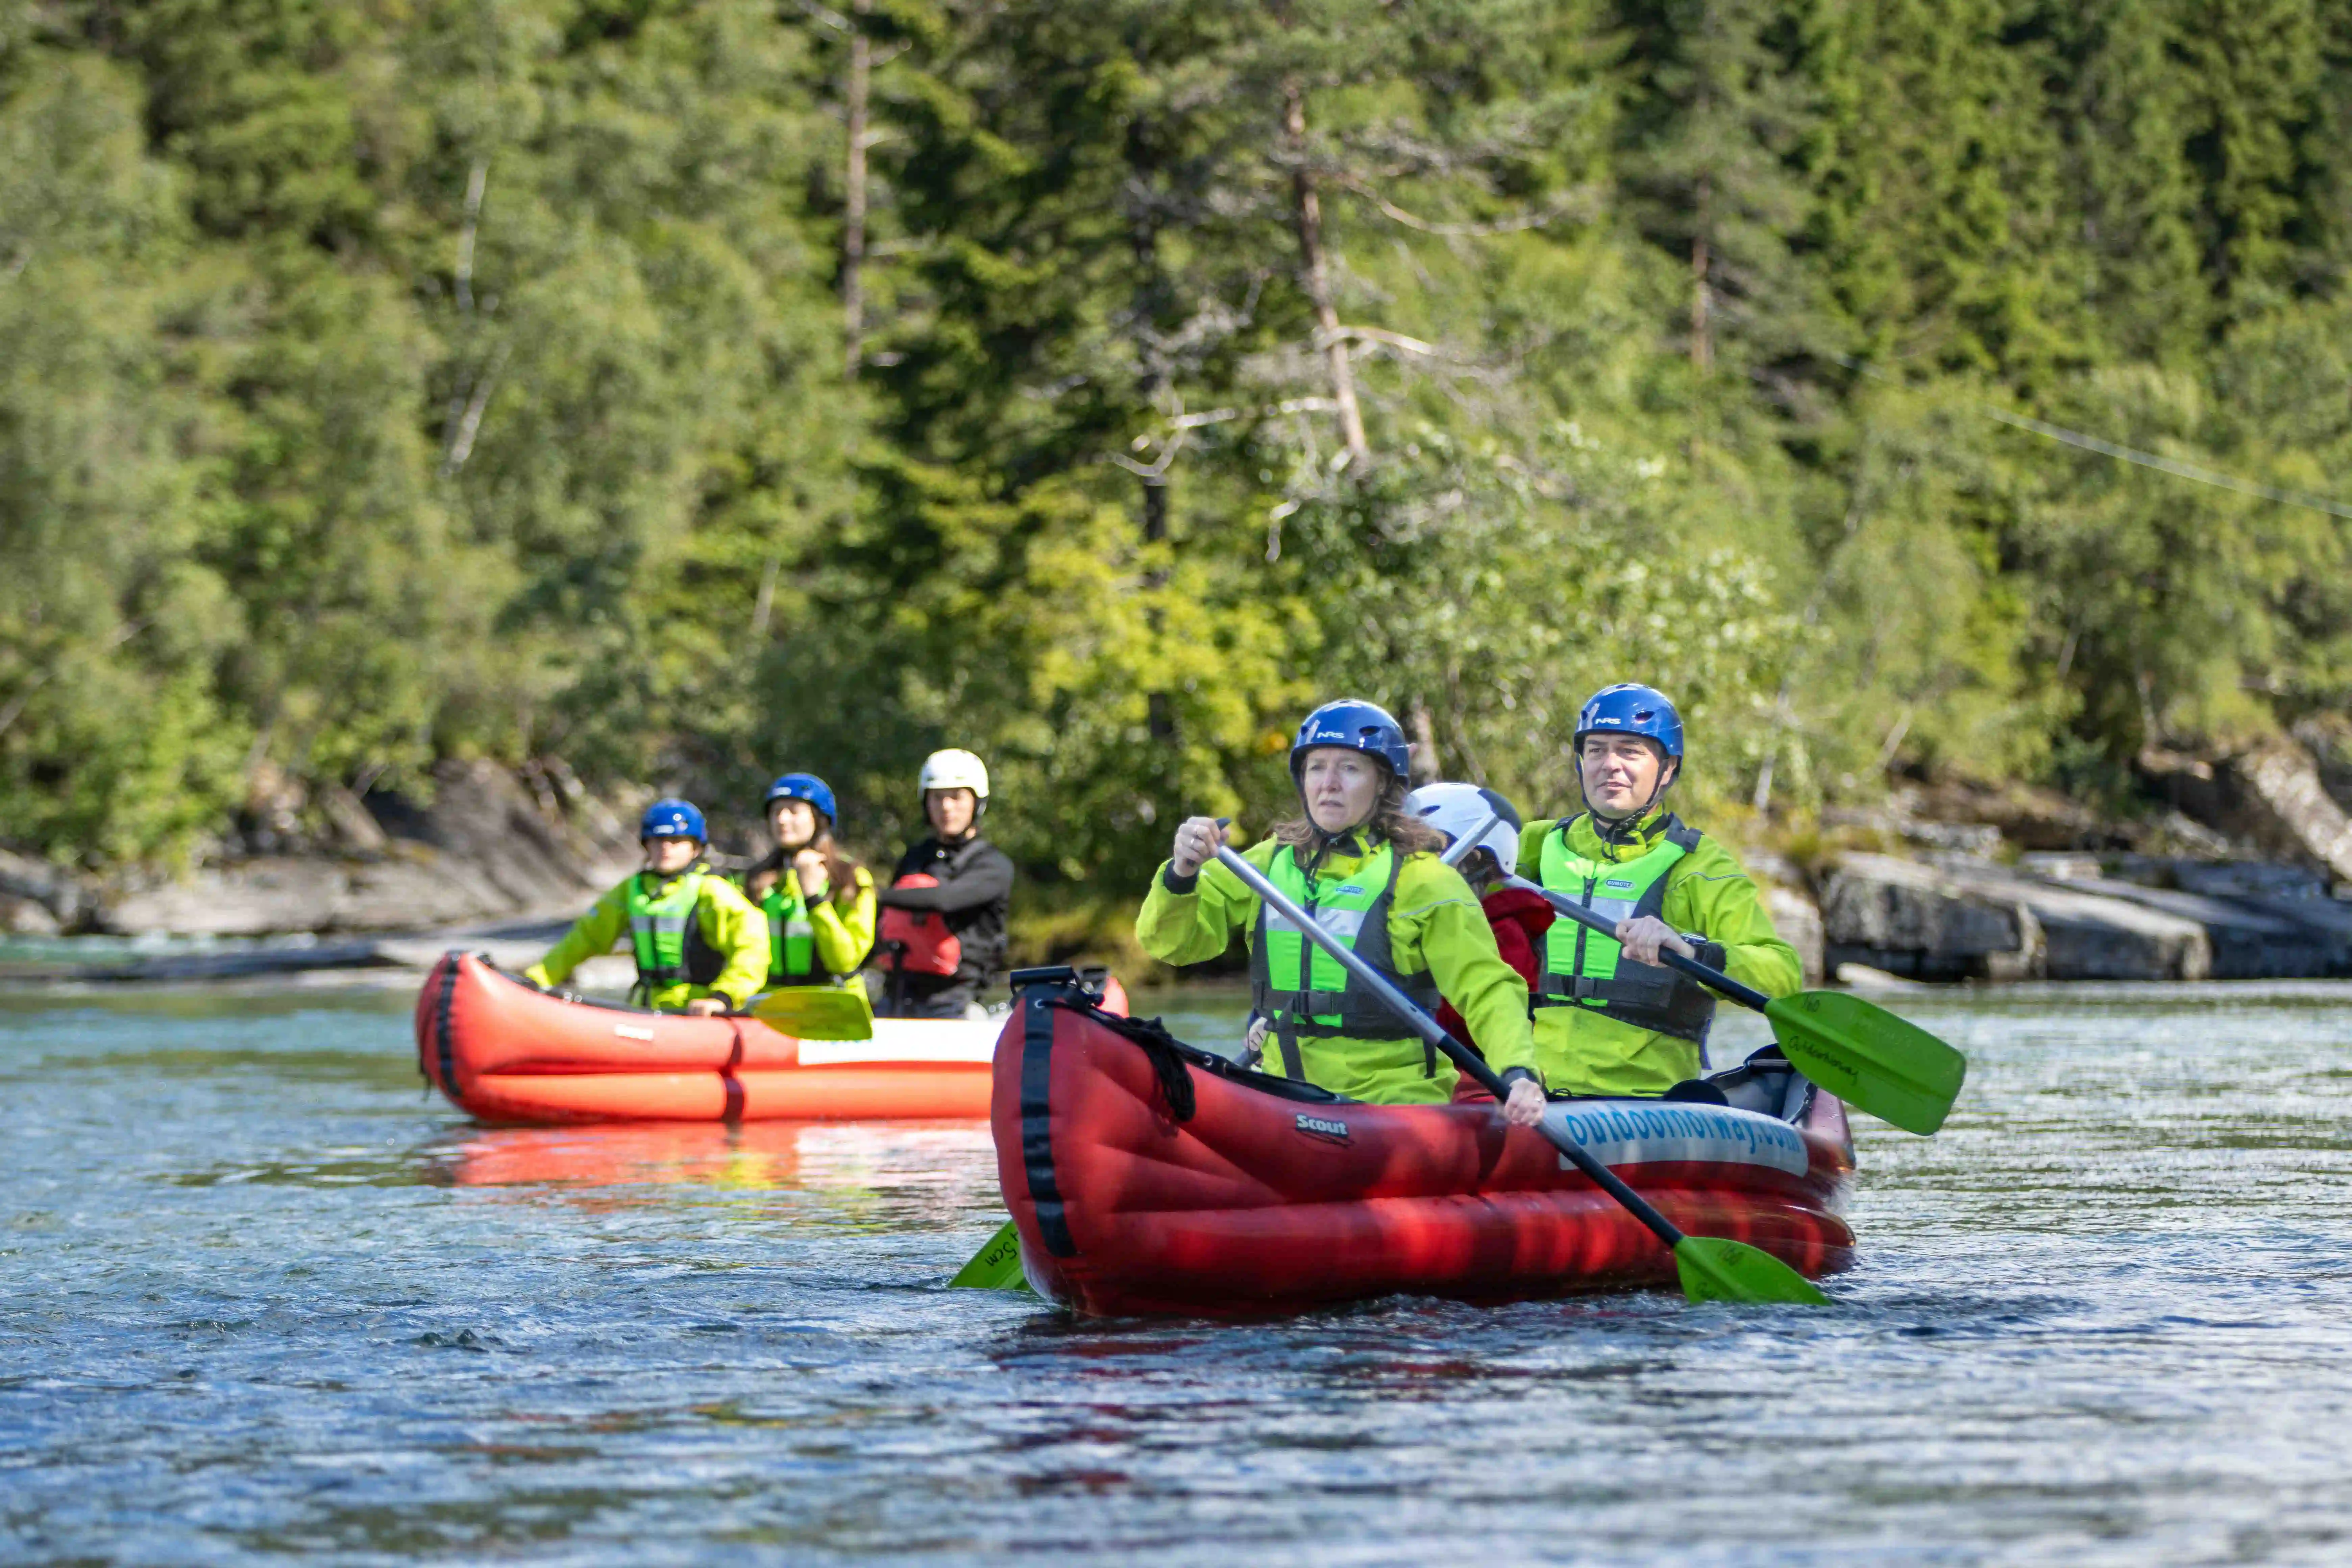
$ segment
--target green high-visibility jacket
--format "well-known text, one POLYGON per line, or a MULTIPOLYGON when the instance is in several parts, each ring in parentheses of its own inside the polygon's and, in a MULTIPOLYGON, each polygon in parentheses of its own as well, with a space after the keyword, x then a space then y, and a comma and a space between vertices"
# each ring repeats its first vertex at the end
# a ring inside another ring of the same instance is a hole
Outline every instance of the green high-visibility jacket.
MULTIPOLYGON (((1794 949, 1779 937, 1754 885, 1737 860, 1713 836, 1705 836, 1667 868, 1658 917, 1681 934, 1697 936, 1720 952, 1723 972, 1769 996, 1791 994, 1802 986, 1801 964, 1794 949)), ((1535 1008, 1534 1035, 1538 1064, 1549 1092, 1582 1095, 1655 1095, 1701 1071, 1700 1044, 1660 1031, 1642 1028, 1580 1005, 1550 1005, 1535 1008)), ((1567 820, 1565 848, 1577 858, 1628 867, 1660 848, 1670 817, 1661 808, 1645 816, 1628 843, 1603 842, 1587 814, 1567 820)), ((1542 866, 1546 837, 1559 834, 1562 818, 1526 823, 1518 853, 1521 874, 1532 876, 1542 866)), ((1551 927, 1548 941, 1573 942, 1578 927, 1563 919, 1551 927)))
POLYGON ((631 906, 659 902, 687 878, 697 878, 692 916, 704 949, 719 957, 719 971, 705 984, 683 979, 640 986, 635 999, 656 1009, 676 1010, 692 1000, 715 995, 739 1009, 764 987, 769 967, 769 942, 766 918, 732 882, 700 865, 664 879, 650 872, 637 872, 605 894, 525 976, 541 985, 560 985, 582 963, 631 939, 631 906))
MULTIPOLYGON (((1481 904, 1459 873, 1429 853, 1403 857, 1387 920, 1391 965, 1402 976, 1427 975, 1462 1015, 1496 1072, 1536 1064, 1525 980, 1501 958, 1481 904)), ((1254 943, 1261 901, 1229 871, 1212 860, 1191 882, 1171 884, 1171 867, 1163 862, 1137 916, 1137 939, 1150 955, 1173 964, 1204 962, 1224 952, 1236 933, 1254 943)), ((1442 1056, 1433 1074, 1419 1037, 1372 1039, 1324 1036, 1298 1039, 1304 1078, 1321 1087, 1365 1102, 1390 1104, 1441 1103, 1450 1099, 1458 1077, 1442 1056)), ((1317 868, 1317 881, 1336 889, 1366 870, 1367 856, 1334 853, 1317 868)), ((1283 847, 1269 838, 1244 851, 1244 859, 1265 872, 1283 847)), ((1271 1041, 1267 1069, 1282 1070, 1271 1041)))
POLYGON ((744 875, 744 890, 768 920, 772 948, 768 986, 824 984, 856 972, 873 948, 877 922, 877 897, 873 875, 863 866, 853 867, 853 889, 847 901, 836 899, 828 882, 812 898, 803 898, 795 872, 789 864, 761 864, 744 875))

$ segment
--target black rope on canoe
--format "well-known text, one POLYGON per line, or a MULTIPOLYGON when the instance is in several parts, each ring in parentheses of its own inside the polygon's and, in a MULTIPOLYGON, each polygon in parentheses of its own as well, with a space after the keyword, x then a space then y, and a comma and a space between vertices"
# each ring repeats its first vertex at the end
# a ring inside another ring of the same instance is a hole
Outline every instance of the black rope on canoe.
POLYGON ((1283 1099, 1318 1104, 1350 1103, 1345 1098, 1305 1081, 1252 1071, 1223 1057, 1180 1040, 1159 1018, 1140 1019, 1107 1013, 1087 999, 1062 996, 1052 998, 1048 1005, 1081 1013, 1098 1025, 1137 1044, 1150 1058, 1174 1121, 1188 1121, 1195 1113, 1197 1105, 1192 1074, 1201 1070, 1234 1083, 1283 1099))

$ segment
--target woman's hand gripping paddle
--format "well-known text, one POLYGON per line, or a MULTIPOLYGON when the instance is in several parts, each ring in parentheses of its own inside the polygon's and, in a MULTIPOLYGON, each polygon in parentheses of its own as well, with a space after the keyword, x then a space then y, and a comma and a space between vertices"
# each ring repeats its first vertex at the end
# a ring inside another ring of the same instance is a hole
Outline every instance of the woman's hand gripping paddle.
MULTIPOLYGON (((1812 991, 1774 999, 1672 950, 1661 950, 1660 963, 1767 1016, 1784 1054, 1799 1071, 1842 1100, 1905 1131, 1927 1136, 1940 1129, 1965 1079, 1966 1059, 1960 1052, 1926 1031, 1860 997, 1838 992, 1812 991)), ((1538 893, 1562 916, 1613 938, 1616 922, 1559 894, 1516 877, 1509 885, 1538 893)))
MULTIPOLYGON (((1537 1129, 1589 1179, 1635 1216, 1672 1250, 1687 1299, 1826 1305, 1829 1299, 1811 1283, 1770 1253, 1730 1239, 1687 1236, 1559 1128, 1548 1121, 1537 1129)), ((1371 991, 1389 1008, 1502 1102, 1509 1090, 1482 1058, 1456 1040, 1370 966, 1317 923, 1237 853, 1221 846, 1216 858, 1237 879, 1371 991)))

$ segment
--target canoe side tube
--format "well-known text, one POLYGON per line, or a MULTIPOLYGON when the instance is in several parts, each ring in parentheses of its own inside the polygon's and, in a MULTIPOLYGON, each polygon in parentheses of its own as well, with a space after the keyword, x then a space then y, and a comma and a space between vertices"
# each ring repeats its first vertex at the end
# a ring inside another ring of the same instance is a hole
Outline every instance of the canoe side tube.
MULTIPOLYGON (((1085 1314, 1261 1315, 1401 1291, 1484 1300, 1674 1283, 1672 1255, 1533 1131, 1508 1128, 1492 1105, 1377 1107, 1241 1070, 1089 1008, 1066 993, 1041 986, 1024 994, 998 1046, 991 1112, 1002 1187, 1022 1238, 1024 1271, 1041 1294, 1085 1314)), ((1805 1093, 1798 1121, 1701 1099, 1560 1101, 1549 1114, 1685 1231, 1758 1245, 1811 1277, 1850 1266, 1853 1237, 1837 1212, 1853 1169, 1843 1109, 1831 1095, 1805 1093)))

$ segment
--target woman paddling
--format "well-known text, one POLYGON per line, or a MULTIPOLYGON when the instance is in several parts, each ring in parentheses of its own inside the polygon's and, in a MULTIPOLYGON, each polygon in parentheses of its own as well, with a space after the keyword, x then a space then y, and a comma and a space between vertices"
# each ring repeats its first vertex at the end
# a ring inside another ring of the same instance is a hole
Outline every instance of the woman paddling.
POLYGON ((838 849, 833 835, 838 814, 835 795, 824 780, 808 773, 789 773, 778 778, 766 794, 765 807, 778 847, 744 874, 744 891, 767 917, 771 941, 770 988, 835 984, 856 972, 875 942, 877 899, 872 873, 838 849))
MULTIPOLYGON (((1531 1125, 1541 1117, 1545 1099, 1534 1071, 1525 981, 1502 961, 1479 903, 1459 874, 1432 853, 1443 837, 1404 813, 1409 752, 1401 729, 1388 713, 1371 703, 1342 700, 1318 708, 1301 724, 1289 761, 1304 813, 1245 852, 1244 858, 1366 961, 1433 1011, 1442 995, 1453 1001, 1512 1090, 1504 1113, 1516 1124, 1531 1125)), ((1268 1021, 1275 1061, 1285 1074, 1370 1104, 1435 1104, 1450 1100, 1457 1074, 1339 965, 1284 921, 1269 920, 1258 899, 1213 859, 1223 836, 1214 818, 1186 819, 1138 915, 1137 935, 1145 951, 1170 963, 1199 963, 1222 953, 1238 931, 1250 945, 1255 1006, 1268 1021)))

